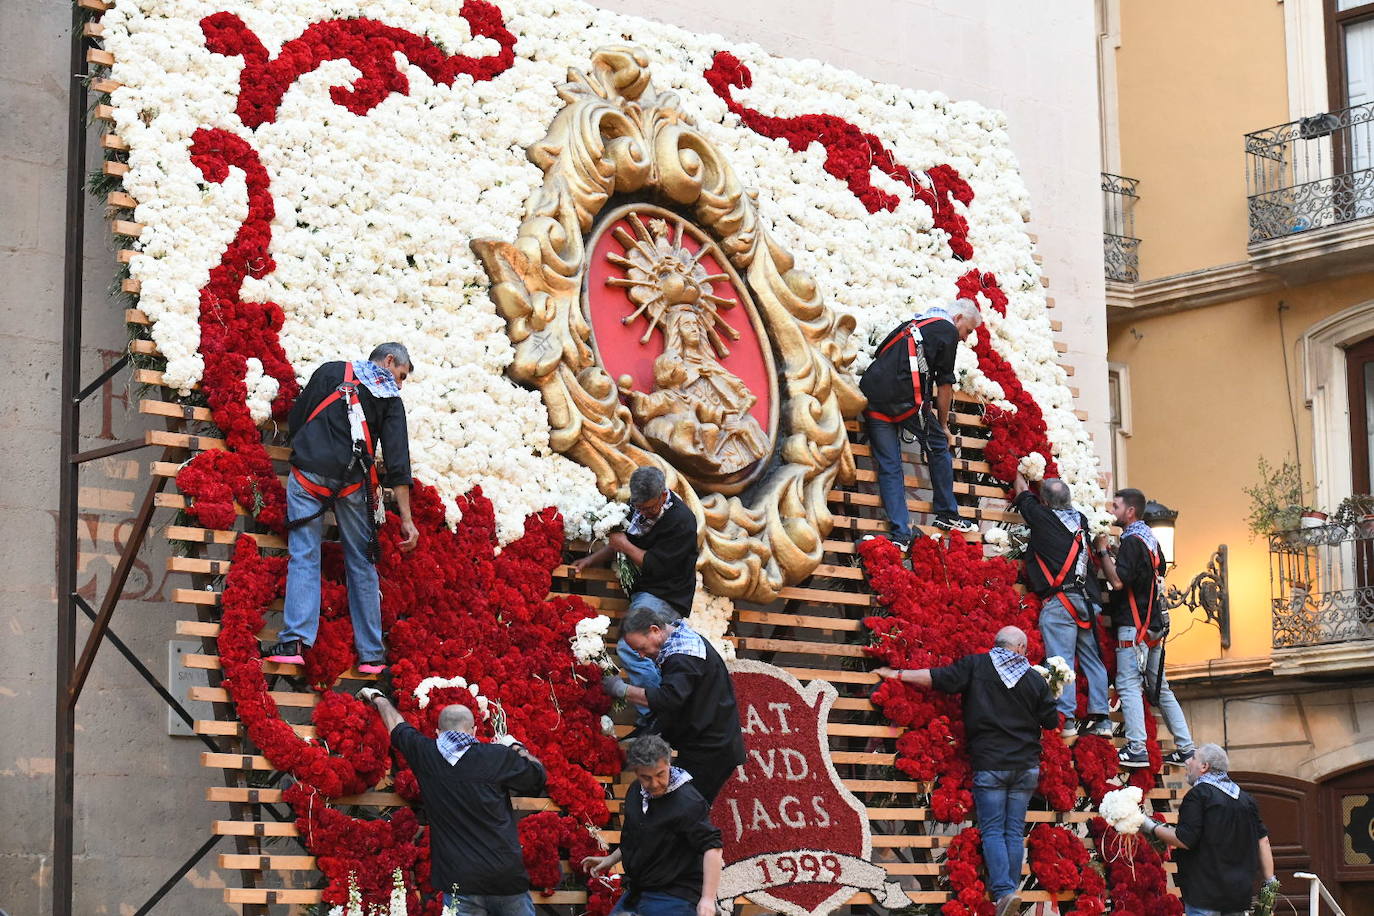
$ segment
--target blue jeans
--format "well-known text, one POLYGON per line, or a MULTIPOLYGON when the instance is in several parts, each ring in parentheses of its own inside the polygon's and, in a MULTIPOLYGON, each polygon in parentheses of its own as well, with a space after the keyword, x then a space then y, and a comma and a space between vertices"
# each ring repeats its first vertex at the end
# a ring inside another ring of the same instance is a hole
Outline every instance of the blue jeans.
MULTIPOLYGON (((1146 657, 1146 671, 1142 679, 1138 647, 1117 648, 1116 684, 1125 723, 1127 740, 1130 746, 1144 746, 1146 740, 1144 698, 1144 690, 1153 693, 1155 673, 1158 667, 1162 649, 1162 644, 1148 650, 1146 657)), ((1167 681, 1167 677, 1162 677, 1157 704, 1178 749, 1185 752, 1193 751, 1193 742, 1182 710, 1167 681)), ((1123 627, 1118 630, 1118 642, 1130 642, 1135 640, 1135 627, 1123 627)))
POLYGON ((1025 818, 1030 799, 1038 783, 1039 767, 1023 770, 980 770, 973 773, 973 793, 988 879, 987 884, 991 899, 995 901, 1004 896, 1013 893, 1020 884, 1025 842, 1024 830, 1025 818))
POLYGON ((442 894, 445 908, 456 906, 456 911, 459 916, 534 916, 534 909, 530 894, 528 892, 511 895, 492 895, 442 894))
MULTIPOLYGON (((631 685, 643 688, 656 687, 661 684, 661 675, 657 663, 640 655, 622 637, 617 644, 617 654, 626 670, 628 680, 631 685)), ((681 619, 681 615, 671 604, 656 596, 646 592, 636 592, 631 595, 627 611, 640 607, 647 607, 676 619, 681 619)), ((636 707, 642 720, 650 714, 648 707, 636 707)))
POLYGON ((1192 906, 1185 903, 1184 906, 1185 916, 1245 916, 1245 911, 1239 911, 1231 912, 1192 906))
MULTIPOLYGON (((875 465, 879 494, 891 527, 891 537, 907 543, 912 537, 902 458, 901 425, 868 416, 866 420, 870 448, 875 465)), ((922 429, 916 436, 924 448, 931 484, 934 513, 943 516, 957 516, 959 511, 953 495, 953 465, 945 432, 928 409, 923 408, 919 416, 922 429)))
MULTIPOLYGON (((656 892, 641 892, 637 906, 633 911, 638 916, 696 916, 696 902, 687 900, 668 894, 656 892)), ((625 908, 627 894, 619 899, 612 911, 612 916, 632 912, 625 908)))
MULTIPOLYGON (((354 639, 360 662, 383 661, 385 656, 382 640, 379 584, 377 570, 365 555, 371 532, 364 489, 360 489, 334 502, 334 513, 340 532, 354 639)), ((289 558, 281 640, 300 640, 306 645, 314 645, 317 636, 321 602, 321 549, 325 520, 320 516, 288 532, 289 558)), ((286 485, 287 519, 299 519, 317 512, 321 504, 290 474, 286 485)), ((308 479, 336 490, 341 482, 307 473, 308 479)))
MULTIPOLYGON (((1100 655, 1095 627, 1081 628, 1057 596, 1045 599, 1039 618, 1039 627, 1044 644, 1045 657, 1059 656, 1073 669, 1076 660, 1088 684, 1087 715, 1107 715, 1109 711, 1108 700, 1108 675, 1100 655)), ((1066 717, 1074 716, 1077 703, 1077 692, 1074 684, 1069 684, 1056 702, 1059 712, 1066 717)), ((1068 599, 1081 614, 1087 610, 1091 611, 1087 619, 1095 621, 1096 607, 1090 607, 1086 597, 1078 593, 1065 593, 1068 599)))

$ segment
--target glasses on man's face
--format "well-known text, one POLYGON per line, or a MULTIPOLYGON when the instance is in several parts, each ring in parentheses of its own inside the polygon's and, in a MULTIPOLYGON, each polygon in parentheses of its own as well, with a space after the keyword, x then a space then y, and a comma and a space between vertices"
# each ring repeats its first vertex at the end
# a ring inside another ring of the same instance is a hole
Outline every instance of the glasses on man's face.
POLYGON ((632 504, 633 508, 640 513, 647 514, 661 507, 666 497, 666 493, 650 500, 637 504, 632 504))

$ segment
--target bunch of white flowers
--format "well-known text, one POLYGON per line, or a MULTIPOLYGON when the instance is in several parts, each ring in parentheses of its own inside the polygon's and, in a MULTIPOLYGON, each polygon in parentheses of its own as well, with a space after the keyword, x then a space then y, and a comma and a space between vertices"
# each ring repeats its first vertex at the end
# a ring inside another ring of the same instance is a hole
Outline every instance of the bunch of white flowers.
POLYGON ((1066 688, 1074 682, 1076 678, 1075 670, 1061 657, 1057 656, 1052 656, 1045 659, 1044 664, 1032 666, 1048 683, 1052 696, 1056 699, 1061 697, 1066 688))
POLYGON ((1137 834, 1147 819, 1141 808, 1143 796, 1141 789, 1135 786, 1128 786, 1121 789, 1111 791, 1105 794, 1099 807, 1099 814, 1119 833, 1124 835, 1137 834))
POLYGON ((1029 481, 1038 481, 1044 478, 1047 466, 1046 458, 1038 452, 1032 452, 1019 460, 1017 468, 1018 472, 1029 481))
POLYGON ((477 684, 470 684, 464 677, 458 676, 453 678, 431 677, 425 678, 414 688, 413 695, 417 698, 419 707, 423 709, 427 707, 430 701, 430 695, 433 690, 454 687, 465 689, 472 695, 478 706, 480 712, 484 718, 488 716, 491 704, 488 698, 482 695, 477 684))
POLYGON ((328 916, 407 916, 407 892, 402 872, 398 867, 393 873, 392 889, 386 906, 364 907, 355 874, 350 874, 348 899, 346 904, 333 907, 329 911, 328 916))
POLYGON ((579 663, 596 665, 609 674, 618 670, 606 649, 606 639, 611 623, 610 618, 604 615, 581 619, 576 625, 574 634, 569 640, 573 654, 579 663))
POLYGON ((702 584, 698 573, 698 584, 691 613, 687 620, 688 624, 712 644, 726 661, 734 659, 736 655, 734 643, 725 637, 733 617, 734 605, 731 599, 708 593, 702 584))

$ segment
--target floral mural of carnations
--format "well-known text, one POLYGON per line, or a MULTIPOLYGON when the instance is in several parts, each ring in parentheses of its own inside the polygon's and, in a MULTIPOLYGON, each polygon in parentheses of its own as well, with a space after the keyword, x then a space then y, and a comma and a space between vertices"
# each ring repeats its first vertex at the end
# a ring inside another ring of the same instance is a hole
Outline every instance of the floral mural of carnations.
MULTIPOLYGON (((654 81, 671 89, 758 197, 763 222, 870 345, 911 312, 961 296, 977 303, 986 322, 959 357, 960 388, 984 400, 992 437, 984 453, 995 477, 1062 475, 1084 507, 1101 506, 1097 464, 1053 347, 1043 284, 1024 222, 1029 205, 1002 114, 937 93, 874 84, 856 74, 565 0, 440 3, 410 0, 118 0, 101 23, 119 87, 110 97, 117 133, 130 146, 125 188, 138 202, 139 235, 130 269, 165 365, 164 382, 185 396, 201 385, 228 449, 199 455, 176 478, 200 524, 230 530, 242 511, 271 531, 284 526, 284 497, 259 425, 284 418, 302 380, 321 364, 396 338, 408 344, 417 368, 405 388, 422 548, 402 557, 392 518, 382 536, 383 612, 399 709, 428 734, 443 702, 500 703, 511 731, 549 765, 549 795, 565 811, 525 819, 538 885, 555 886, 558 856, 577 850, 609 814, 597 775, 617 772, 620 752, 605 731, 606 698, 595 689, 603 659, 590 648, 607 631, 578 598, 546 598, 565 537, 595 538, 623 521, 625 509, 597 490, 593 475, 554 448, 544 403, 505 374, 514 353, 485 274, 467 245, 473 238, 513 236, 543 175, 527 154, 563 103, 558 90, 569 67, 586 68, 596 47, 631 41, 648 49, 654 81)), ((228 688, 249 736, 273 764, 299 781, 286 794, 327 879, 326 903, 349 907, 350 884, 363 904, 415 910, 427 870, 427 837, 405 808, 364 825, 325 802, 375 787, 393 767, 386 736, 369 709, 329 687, 355 663, 339 552, 326 550, 322 627, 302 673, 319 693, 310 741, 281 719, 256 653, 265 610, 280 594, 284 564, 242 536, 224 593, 220 651, 228 688)), ((957 539, 914 545, 912 573, 884 540, 864 547, 865 564, 890 616, 869 618, 875 656, 900 667, 931 666, 986 648, 999 625, 1019 623, 1039 653, 1035 602, 1015 593, 1015 567, 957 539)), ((898 742, 898 767, 913 778, 937 782, 930 808, 939 821, 963 822, 973 807, 957 701, 887 684, 873 702, 907 731, 898 742)), ((964 831, 949 850, 956 895, 946 913, 984 915, 976 831, 964 831)), ((1047 732, 1042 790, 1062 811, 1070 758, 1047 732)), ((723 646, 732 608, 707 600, 695 616, 723 646)), ((1078 766, 1084 787, 1102 788, 1099 754, 1084 754, 1078 766)), ((397 759, 393 785, 402 798, 418 797, 414 775, 397 759)), ((596 915, 614 892, 595 884, 588 908, 596 915)))
POLYGON ((1098 505, 1097 465, 1052 345, 1044 289, 1024 221, 1030 206, 1001 113, 932 92, 880 85, 823 63, 771 57, 762 49, 594 8, 574 0, 480 0, 438 5, 418 0, 340 0, 326 7, 302 0, 147 0, 116 3, 101 23, 119 87, 110 97, 117 133, 130 147, 125 184, 142 228, 130 267, 172 388, 231 394, 248 426, 280 413, 315 367, 390 338, 407 342, 418 369, 406 386, 415 472, 440 491, 450 523, 457 522, 460 497, 478 485, 494 501, 501 543, 519 538, 525 518, 552 497, 572 536, 589 537, 608 531, 616 515, 588 472, 553 450, 540 396, 512 383, 505 372, 514 353, 469 241, 514 235, 543 173, 525 155, 563 103, 557 89, 569 67, 586 67, 595 48, 632 41, 648 50, 655 82, 678 91, 684 106, 758 197, 770 233, 813 275, 826 301, 855 318, 861 351, 917 309, 962 295, 978 302, 986 320, 976 360, 962 359, 961 386, 993 401, 994 464, 1005 472, 1034 451, 1070 482, 1081 505, 1098 505))

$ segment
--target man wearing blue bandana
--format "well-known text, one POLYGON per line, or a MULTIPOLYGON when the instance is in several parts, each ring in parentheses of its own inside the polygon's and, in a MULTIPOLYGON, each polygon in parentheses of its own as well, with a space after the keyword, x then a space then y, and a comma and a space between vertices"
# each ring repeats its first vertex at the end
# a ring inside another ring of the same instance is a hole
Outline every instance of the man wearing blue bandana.
POLYGON ((546 776, 544 765, 509 734, 493 744, 476 739, 473 711, 460 703, 446 706, 439 713, 436 739, 430 739, 408 723, 385 695, 369 686, 359 691, 358 698, 375 706, 391 736, 391 745, 403 755, 419 782, 422 803, 430 824, 432 859, 430 884, 459 916, 535 916, 510 796, 539 796, 545 792, 546 776))
POLYGON ((890 525, 889 537, 905 551, 912 537, 902 445, 903 441, 917 441, 928 466, 935 527, 967 534, 978 530, 974 521, 962 518, 955 498, 953 462, 949 447, 953 437, 950 428, 958 346, 983 323, 977 305, 965 299, 957 299, 945 306, 935 306, 894 328, 875 349, 874 358, 859 381, 868 403, 864 415, 882 505, 890 525))
POLYGON ((1058 728, 1058 712, 1045 679, 1034 673, 1026 656, 1027 636, 1020 628, 1008 626, 999 630, 989 653, 969 655, 941 668, 912 670, 877 669, 877 675, 962 696, 963 719, 973 778, 973 793, 987 871, 987 888, 996 905, 996 916, 1006 916, 1022 905, 1019 892, 1025 844, 1025 817, 1029 801, 1038 784, 1042 729, 1058 728))
POLYGON ((381 487, 392 488, 401 522, 401 551, 412 550, 420 536, 412 520, 409 500, 411 480, 406 416, 399 390, 414 367, 405 346, 390 341, 375 348, 367 360, 326 362, 315 371, 293 405, 288 421, 292 454, 286 489, 289 560, 282 626, 277 642, 262 652, 268 661, 300 665, 317 635, 321 602, 321 555, 325 513, 332 510, 339 529, 359 673, 380 674, 385 667, 380 605, 376 533, 384 519, 381 487), (379 446, 385 460, 385 474, 378 472, 379 446))
POLYGON ((1277 882, 1270 840, 1255 800, 1230 778, 1228 754, 1216 744, 1204 744, 1187 760, 1187 780, 1191 787, 1181 802, 1177 824, 1173 827, 1148 819, 1141 833, 1179 850, 1175 855, 1186 916, 1242 916, 1249 908, 1256 877, 1262 875, 1266 885, 1277 882))
POLYGON ((657 685, 645 687, 631 685, 611 674, 603 678, 603 688, 612 697, 625 699, 637 706, 646 706, 653 712, 660 734, 678 750, 678 764, 692 775, 696 788, 710 803, 737 767, 745 761, 745 751, 733 683, 725 663, 714 647, 688 624, 651 607, 631 607, 621 625, 622 635, 632 651, 657 665, 661 680, 657 685))
POLYGON ((715 916, 723 860, 721 832, 711 823, 709 803, 697 789, 692 774, 671 764, 673 748, 658 735, 644 735, 634 741, 627 754, 626 765, 637 777, 626 792, 620 847, 606 856, 585 858, 582 864, 594 875, 606 874, 615 864, 623 862, 625 893, 615 905, 612 916, 632 913, 641 916, 715 916))
POLYGON ((1177 747, 1164 757, 1165 764, 1182 767, 1193 754, 1193 744, 1185 716, 1169 685, 1164 671, 1163 654, 1170 619, 1163 605, 1164 558, 1154 534, 1142 520, 1147 499, 1139 489, 1122 489, 1115 493, 1110 510, 1123 531, 1115 558, 1102 548, 1097 552, 1113 592, 1110 610, 1116 645, 1116 687, 1121 703, 1127 742, 1118 755, 1123 768, 1148 767, 1145 700, 1147 693, 1152 704, 1158 707, 1177 747))

